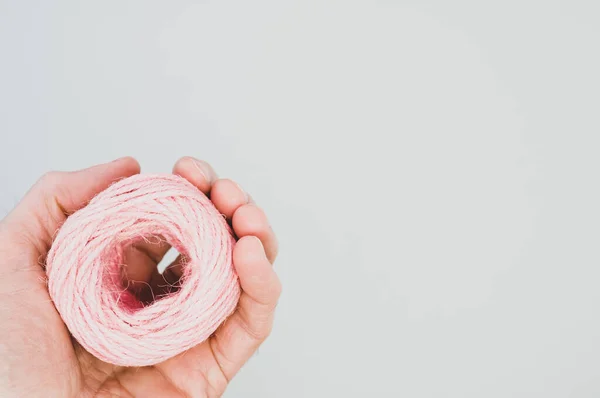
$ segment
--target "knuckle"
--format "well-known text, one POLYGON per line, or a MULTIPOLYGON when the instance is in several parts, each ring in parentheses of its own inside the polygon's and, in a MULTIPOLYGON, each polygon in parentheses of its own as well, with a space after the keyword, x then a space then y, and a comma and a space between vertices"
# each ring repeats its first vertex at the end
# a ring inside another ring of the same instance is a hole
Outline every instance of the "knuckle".
POLYGON ((255 340, 259 342, 263 342, 271 335, 273 328, 273 321, 269 321, 260 324, 253 327, 247 327, 247 333, 255 340))
POLYGON ((271 334, 273 330, 273 323, 271 322, 265 325, 261 335, 261 341, 263 341, 267 339, 271 334))
POLYGON ((276 303, 263 304, 256 302, 250 302, 243 306, 241 326, 252 339, 260 342, 264 341, 271 333, 273 327, 276 303))
POLYGON ((38 185, 45 188, 54 187, 58 184, 62 177, 63 173, 56 171, 49 171, 42 175, 39 179, 37 183, 37 185, 38 185))
POLYGON ((276 274, 271 270, 272 274, 267 277, 265 277, 261 280, 254 280, 261 285, 260 289, 254 293, 255 300, 272 312, 275 308, 280 297, 282 292, 282 286, 280 281, 276 274))
POLYGON ((61 202, 68 202, 70 199, 70 193, 68 188, 65 184, 65 177, 68 173, 56 171, 49 171, 41 176, 36 184, 37 194, 46 216, 44 217, 49 217, 52 222, 61 222, 64 216, 64 210, 58 198, 61 198, 61 202))

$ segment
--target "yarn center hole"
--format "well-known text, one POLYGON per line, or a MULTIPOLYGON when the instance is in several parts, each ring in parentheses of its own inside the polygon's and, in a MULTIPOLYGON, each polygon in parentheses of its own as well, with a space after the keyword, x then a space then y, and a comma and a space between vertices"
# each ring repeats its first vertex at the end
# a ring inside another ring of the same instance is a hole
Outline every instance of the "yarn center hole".
POLYGON ((182 274, 185 261, 185 253, 180 253, 171 247, 167 240, 162 236, 155 236, 151 237, 145 237, 123 246, 120 270, 122 287, 134 297, 136 302, 125 306, 138 308, 148 306, 155 302, 178 292, 182 284, 182 274))

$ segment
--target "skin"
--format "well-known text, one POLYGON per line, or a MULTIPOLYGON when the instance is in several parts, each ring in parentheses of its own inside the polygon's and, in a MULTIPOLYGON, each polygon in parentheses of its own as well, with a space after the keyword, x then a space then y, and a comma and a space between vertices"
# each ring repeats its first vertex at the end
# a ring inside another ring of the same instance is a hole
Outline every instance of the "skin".
MULTIPOLYGON (((139 173, 140 165, 132 158, 124 158, 76 172, 51 172, 40 179, 0 225, 0 396, 5 397, 191 397, 218 397, 223 394, 229 382, 271 332, 275 308, 282 288, 272 266, 277 254, 277 241, 264 213, 234 181, 219 178, 208 163, 185 156, 175 164, 173 172, 185 178, 209 196, 219 211, 228 218, 238 239, 234 249, 233 258, 243 292, 237 310, 208 340, 180 355, 154 366, 134 368, 124 368, 100 361, 83 349, 70 335, 48 295, 43 264, 54 233, 70 214, 81 208, 96 194, 117 180, 139 173)), ((147 244, 134 247, 127 256, 127 278, 132 285, 139 284, 139 295, 156 294, 167 278, 176 279, 182 270, 175 262, 162 277, 156 270, 156 265, 169 248, 164 244, 147 244), (142 286, 154 291, 144 292, 142 286)))

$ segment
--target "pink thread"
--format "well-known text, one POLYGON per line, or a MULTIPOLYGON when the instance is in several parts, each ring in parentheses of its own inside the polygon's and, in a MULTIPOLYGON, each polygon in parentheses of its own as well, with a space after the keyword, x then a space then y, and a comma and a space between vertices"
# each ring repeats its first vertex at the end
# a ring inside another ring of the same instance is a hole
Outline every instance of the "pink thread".
POLYGON ((140 366, 156 364, 180 353, 206 340, 236 307, 240 293, 238 279, 232 264, 232 252, 235 241, 228 225, 209 199, 185 179, 171 175, 137 175, 117 182, 99 194, 84 208, 70 216, 58 232, 47 258, 46 268, 50 294, 56 307, 71 333, 84 348, 100 359, 120 366, 140 366), (144 306, 123 284, 122 269, 124 248, 143 239, 150 239, 162 236, 185 257, 180 290, 144 306))

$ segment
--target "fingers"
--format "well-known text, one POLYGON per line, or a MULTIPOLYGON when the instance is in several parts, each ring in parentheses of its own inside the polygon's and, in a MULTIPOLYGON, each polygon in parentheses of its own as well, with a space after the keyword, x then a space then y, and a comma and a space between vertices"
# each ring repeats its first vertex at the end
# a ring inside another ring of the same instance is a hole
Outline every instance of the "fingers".
POLYGON ((247 236, 255 236, 259 238, 264 247, 267 258, 271 264, 274 262, 278 252, 278 243, 275 234, 270 225, 264 211, 260 208, 253 204, 247 204, 238 208, 235 212, 232 219, 232 225, 236 235, 240 238, 247 236))
MULTIPOLYGON (((188 369, 205 375, 209 385, 215 387, 215 392, 224 390, 224 386, 250 357, 271 331, 275 309, 281 290, 281 284, 271 265, 277 255, 278 247, 277 240, 265 214, 252 200, 250 196, 233 181, 226 179, 219 180, 209 164, 190 158, 183 158, 174 166, 174 172, 188 180, 210 197, 217 210, 227 218, 239 240, 234 247, 233 260, 240 281, 242 292, 237 311, 226 320, 209 340, 160 365, 163 372, 170 375, 175 384, 186 392, 197 390, 199 378, 190 377, 189 371, 181 372, 188 369)), ((166 269, 178 275, 181 267, 176 261, 166 269)))
POLYGON ((238 309, 217 331, 210 340, 214 355, 227 379, 231 379, 256 350, 269 334, 272 327, 275 308, 281 292, 281 284, 270 263, 260 240, 252 235, 240 239, 234 248, 233 259, 243 292, 241 296, 238 309))
POLYGON ((139 173, 140 167, 137 161, 129 156, 112 162, 73 172, 52 172, 45 175, 34 185, 21 202, 7 218, 7 222, 31 236, 31 242, 37 245, 41 254, 48 249, 52 241, 52 237, 68 215, 83 207, 97 194, 113 183, 123 178, 139 173))
POLYGON ((186 179, 207 195, 211 192, 212 184, 218 179, 217 175, 211 166, 207 162, 190 157, 183 157, 177 161, 173 169, 173 173, 186 179))
POLYGON ((264 246, 267 257, 272 264, 277 256, 278 248, 278 243, 274 232, 271 227, 265 214, 262 209, 250 202, 250 198, 248 194, 242 190, 238 184, 230 180, 224 179, 215 182, 212 189, 211 198, 217 209, 231 221, 234 232, 238 238, 252 235, 258 237, 264 246))
POLYGON ((234 249, 233 259, 243 291, 241 296, 238 310, 223 324, 209 340, 157 366, 160 370, 177 388, 191 396, 208 390, 210 396, 221 396, 228 382, 257 349, 271 331, 276 304, 281 291, 281 285, 266 256, 261 241, 253 236, 240 238, 234 249))
POLYGON ((233 257, 234 266, 239 277, 241 286, 244 293, 251 301, 261 305, 275 307, 281 291, 281 286, 278 278, 266 256, 264 248, 260 240, 256 237, 252 236, 248 236, 240 239, 234 248, 233 257))
POLYGON ((228 382, 251 356, 270 333, 275 309, 281 290, 280 282, 265 254, 261 241, 253 236, 240 238, 234 249, 233 259, 243 292, 241 296, 238 309, 216 332, 209 340, 157 366, 178 388, 191 396, 199 391, 205 391, 208 386, 215 396, 220 396, 228 382))
POLYGON ((185 178, 204 193, 210 196, 213 203, 220 213, 232 222, 235 233, 239 237, 254 235, 261 239, 269 259, 273 263, 277 253, 277 241, 264 213, 261 209, 255 206, 243 206, 249 204, 253 205, 251 198, 237 183, 228 179, 218 179, 216 172, 207 162, 190 157, 183 157, 177 161, 173 169, 174 173, 185 178), (239 214, 233 216, 239 208, 239 214))
MULTIPOLYGON (((268 259, 272 263, 277 255, 278 247, 275 235, 263 211, 252 203, 250 196, 234 181, 227 179, 218 179, 216 172, 207 162, 190 157, 183 157, 174 165, 173 172, 185 178, 206 194, 210 194, 211 199, 218 211, 231 221, 234 231, 238 237, 253 235, 258 237, 264 245, 268 259)), ((175 273, 180 271, 176 267, 168 267, 175 273)))
POLYGON ((231 180, 227 179, 220 179, 214 183, 211 195, 211 199, 218 210, 230 220, 233 216, 234 212, 241 206, 249 202, 249 197, 241 188, 238 184, 231 180))

